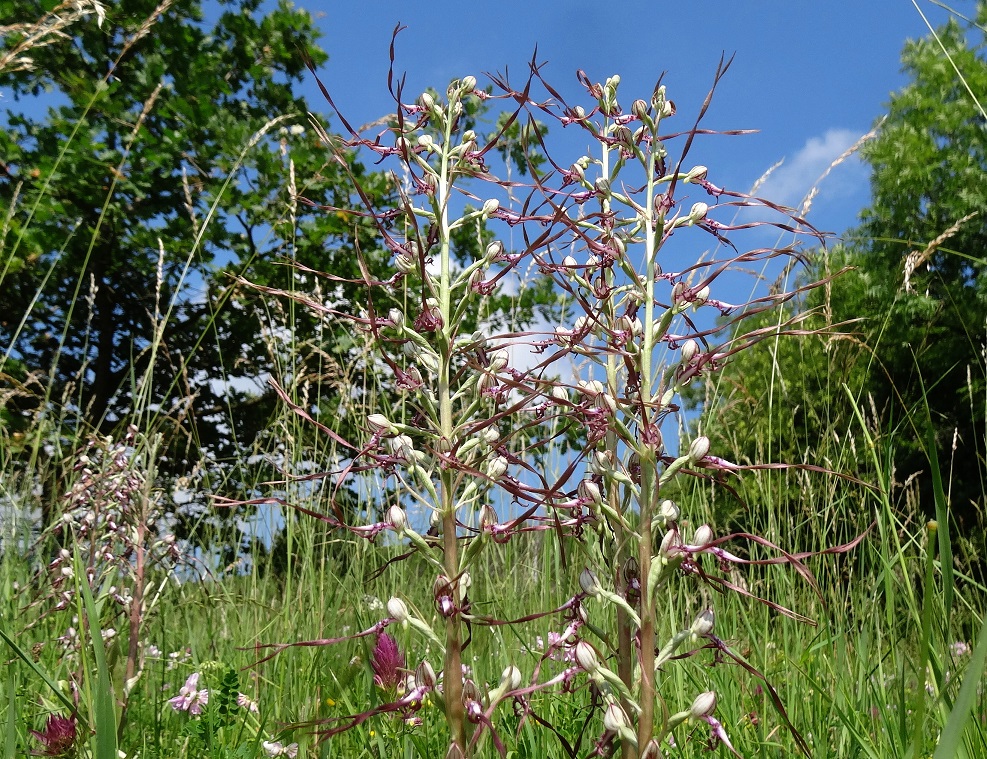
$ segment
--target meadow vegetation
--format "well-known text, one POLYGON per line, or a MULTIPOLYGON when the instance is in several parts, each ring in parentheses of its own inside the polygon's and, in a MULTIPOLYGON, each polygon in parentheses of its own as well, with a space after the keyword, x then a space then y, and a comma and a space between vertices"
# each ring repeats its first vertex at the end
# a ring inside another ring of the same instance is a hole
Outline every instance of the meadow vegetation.
POLYGON ((340 112, 310 116, 290 85, 324 59, 311 18, 283 3, 264 15, 255 1, 235 3, 210 26, 198 2, 129 0, 112 7, 85 0, 55 6, 1 2, 0 88, 27 98, 47 87, 62 99, 45 112, 9 110, 3 127, 0 339, 0 646, 4 661, 0 719, 2 756, 165 757, 687 757, 707 755, 905 758, 987 757, 984 495, 985 174, 983 26, 952 26, 905 49, 912 84, 892 99, 888 117, 859 148, 873 171, 873 205, 836 247, 811 228, 811 195, 798 210, 716 183, 716 167, 694 166, 687 156, 704 114, 676 114, 670 92, 622 93, 617 75, 598 83, 580 71, 580 101, 568 104, 533 61, 522 80, 461 78, 442 90, 407 94, 393 75, 394 113, 358 129, 340 112), (732 304, 718 277, 734 269, 761 269, 747 302, 732 304), (552 139, 564 129, 583 130, 587 155, 561 156, 552 139), (779 230, 777 247, 745 246, 749 228, 779 230), (168 67, 177 56, 189 63, 182 78, 168 67))

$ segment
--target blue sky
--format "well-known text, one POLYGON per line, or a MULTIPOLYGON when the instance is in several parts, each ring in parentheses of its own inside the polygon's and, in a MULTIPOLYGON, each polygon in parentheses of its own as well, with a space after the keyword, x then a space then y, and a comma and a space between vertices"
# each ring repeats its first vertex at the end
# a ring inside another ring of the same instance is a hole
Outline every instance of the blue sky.
MULTIPOLYGON (((583 68, 594 82, 619 72, 623 102, 649 96, 661 72, 684 128, 690 122, 709 89, 721 52, 737 57, 718 89, 705 126, 721 129, 758 129, 756 136, 703 138, 693 147, 692 162, 709 165, 714 183, 745 191, 771 166, 784 159, 759 192, 762 196, 796 206, 830 162, 870 128, 885 109, 890 93, 905 84, 899 59, 904 40, 929 34, 912 0, 700 0, 673 2, 547 2, 508 0, 484 3, 335 0, 326 4, 298 2, 314 14, 325 35, 321 42, 331 57, 319 74, 351 124, 363 124, 393 110, 386 88, 390 35, 398 21, 408 27, 397 40, 397 69, 407 73, 409 100, 430 85, 443 91, 449 80, 469 74, 509 71, 520 82, 536 45, 548 80, 568 98, 582 95, 574 73, 583 68)), ((853 224, 869 197, 867 170, 853 159, 835 170, 821 186, 808 218, 820 229, 839 233, 853 224)), ((936 27, 945 21, 949 14, 928 0, 917 4, 936 27)), ((305 90, 311 106, 322 110, 321 96, 314 87, 305 90)), ((973 13, 973 0, 953 0, 960 13, 973 13)))

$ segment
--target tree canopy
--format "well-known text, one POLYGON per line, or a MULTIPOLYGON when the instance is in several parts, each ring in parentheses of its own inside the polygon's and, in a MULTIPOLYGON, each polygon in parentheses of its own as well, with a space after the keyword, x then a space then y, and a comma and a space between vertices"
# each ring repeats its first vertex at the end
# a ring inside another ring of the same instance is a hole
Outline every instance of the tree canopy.
MULTIPOLYGON (((344 330, 276 306, 239 282, 235 274, 272 287, 319 289, 285 264, 291 261, 358 279, 357 249, 374 272, 386 271, 390 258, 376 247, 374 229, 356 216, 324 213, 319 206, 353 207, 347 172, 355 174, 370 197, 387 197, 394 191, 390 178, 367 172, 354 157, 346 167, 331 158, 294 89, 310 65, 326 60, 312 17, 284 1, 263 8, 260 0, 172 1, 127 0, 60 29, 63 39, 29 50, 30 64, 0 71, 0 87, 7 93, 6 122, 0 133, 0 197, 9 210, 0 268, 0 344, 8 346, 0 372, 10 423, 40 429, 42 417, 86 434, 109 431, 141 414, 156 418, 154 428, 169 433, 169 469, 183 475, 199 464, 239 456, 263 431, 278 400, 262 383, 272 373, 291 385, 350 362, 344 330), (295 351, 280 350, 287 329, 295 351)), ((45 2, 0 2, 0 13, 14 30, 2 40, 5 51, 17 48, 33 20, 47 18, 45 2)), ((353 285, 322 294, 350 305, 360 288, 353 285)), ((340 388, 328 381, 327 396, 340 388)))
POLYGON ((875 137, 861 148, 862 159, 870 166, 872 199, 857 228, 849 231, 840 245, 813 253, 809 280, 847 265, 855 267, 826 288, 811 292, 799 307, 812 314, 803 326, 826 329, 825 334, 801 339, 781 338, 769 354, 744 353, 738 360, 712 413, 724 415, 719 424, 742 455, 755 459, 753 445, 774 445, 778 460, 810 458, 841 443, 856 424, 844 384, 870 419, 875 412, 884 429, 896 431, 894 463, 898 485, 919 471, 923 502, 932 510, 928 459, 930 432, 944 472, 951 477, 954 512, 968 523, 982 508, 985 444, 985 343, 987 336, 987 125, 982 98, 987 89, 986 4, 979 4, 979 26, 966 28, 954 20, 927 38, 907 42, 901 58, 910 83, 892 95, 875 137))

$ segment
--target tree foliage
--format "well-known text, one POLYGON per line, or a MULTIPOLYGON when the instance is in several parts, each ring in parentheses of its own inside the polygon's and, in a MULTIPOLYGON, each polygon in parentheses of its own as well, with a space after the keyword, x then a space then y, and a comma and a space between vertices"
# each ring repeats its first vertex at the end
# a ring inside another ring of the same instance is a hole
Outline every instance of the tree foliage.
MULTIPOLYGON (((824 334, 796 339, 781 337, 768 353, 745 352, 728 374, 716 407, 726 439, 741 457, 755 458, 754 445, 774 447, 771 456, 806 459, 825 466, 817 457, 842 447, 855 426, 854 405, 871 419, 875 413, 886 431, 894 433, 896 483, 920 471, 922 501, 932 508, 927 443, 931 432, 943 470, 951 474, 953 507, 960 519, 969 522, 983 506, 985 421, 985 342, 987 338, 987 124, 981 105, 987 86, 986 36, 987 6, 980 4, 980 27, 966 29, 955 21, 936 31, 938 36, 907 42, 901 58, 910 83, 892 96, 876 137, 862 148, 862 158, 871 168, 872 201, 842 245, 813 254, 809 280, 849 265, 855 269, 837 278, 829 289, 814 291, 799 307, 808 315, 804 327, 824 330, 824 334)), ((866 456, 859 455, 857 464, 866 467, 866 456)))
MULTIPOLYGON (((0 196, 10 211, 3 248, 0 344, 9 346, 0 375, 8 391, 7 418, 40 429, 40 417, 55 415, 70 429, 68 441, 97 431, 105 434, 136 418, 167 434, 170 449, 163 468, 182 475, 240 458, 267 428, 277 402, 263 380, 271 374, 292 387, 317 382, 312 397, 340 396, 338 368, 349 364, 352 347, 342 329, 296 314, 239 284, 238 274, 273 287, 319 289, 285 264, 290 260, 359 280, 358 249, 371 271, 386 272, 390 259, 375 246, 375 230, 356 216, 324 213, 319 206, 352 207, 347 173, 356 174, 370 197, 385 198, 394 192, 390 178, 368 172, 354 159, 347 166, 330 159, 321 135, 309 124, 308 106, 294 91, 307 65, 325 60, 312 17, 284 2, 263 9, 259 0, 228 0, 204 5, 200 0, 127 0, 107 8, 105 19, 88 18, 62 30, 67 38, 31 51, 32 66, 0 72, 0 85, 8 94, 5 129, 0 130, 0 196)), ((0 16, 25 25, 44 14, 44 2, 0 2, 0 16)), ((355 285, 320 293, 349 306, 362 289, 355 285)), ((14 32, 2 41, 7 50, 23 38, 14 32)))

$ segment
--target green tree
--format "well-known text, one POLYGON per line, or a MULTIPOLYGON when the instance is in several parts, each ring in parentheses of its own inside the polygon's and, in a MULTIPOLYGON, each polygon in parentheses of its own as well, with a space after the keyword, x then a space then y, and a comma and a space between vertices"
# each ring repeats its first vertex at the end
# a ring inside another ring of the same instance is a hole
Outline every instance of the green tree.
MULTIPOLYGON (((0 343, 6 350, 0 373, 9 396, 7 417, 34 420, 56 407, 69 426, 69 440, 97 431, 106 433, 142 414, 157 416, 156 428, 171 432, 168 466, 174 474, 186 474, 198 464, 239 458, 267 425, 277 399, 262 383, 269 372, 290 384, 311 382, 327 364, 346 365, 351 347, 340 329, 268 304, 230 275, 240 274, 267 286, 292 289, 314 287, 278 261, 290 260, 358 280, 357 248, 373 272, 385 272, 390 257, 378 248, 374 226, 356 216, 324 212, 317 206, 352 207, 347 171, 357 175, 370 198, 388 197, 394 190, 389 179, 366 172, 354 159, 345 167, 333 159, 308 121, 306 103, 293 92, 309 62, 325 61, 311 16, 283 1, 262 10, 260 0, 227 0, 206 4, 196 0, 126 0, 106 8, 105 20, 90 16, 60 30, 68 37, 30 51, 32 66, 0 70, 0 87, 7 92, 6 123, 0 133, 0 195, 10 212, 0 260, 0 343), (38 378, 48 397, 11 396, 28 378, 38 378), (306 195, 315 206, 296 202, 295 193, 306 195)), ((22 29, 45 14, 46 3, 0 1, 0 17, 22 29)), ((348 308, 361 289, 356 285, 334 286, 327 296, 348 308)), ((3 39, 0 53, 15 49, 26 37, 17 27, 3 39)), ((339 386, 328 383, 312 395, 340 394, 339 386)))
POLYGON ((828 464, 817 457, 840 446, 856 424, 843 384, 853 391, 870 419, 874 410, 886 430, 894 433, 896 479, 899 483, 920 470, 921 502, 932 508, 926 440, 932 432, 943 471, 951 475, 954 513, 969 524, 983 507, 985 419, 985 342, 987 338, 987 128, 982 99, 987 89, 987 33, 987 4, 979 4, 979 26, 966 29, 954 20, 937 31, 936 36, 907 42, 901 58, 910 82, 890 98, 887 117, 860 153, 871 168, 872 199, 857 228, 846 235, 846 244, 813 254, 808 281, 850 264, 855 269, 835 279, 831 288, 814 291, 796 307, 808 318, 802 326, 827 330, 827 334, 802 338, 782 338, 767 352, 744 352, 727 376, 715 411, 739 456, 755 459, 755 446, 772 447, 771 458, 828 464))

